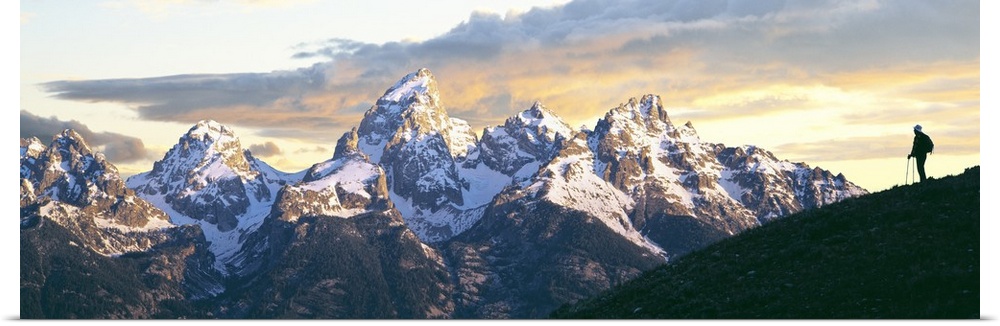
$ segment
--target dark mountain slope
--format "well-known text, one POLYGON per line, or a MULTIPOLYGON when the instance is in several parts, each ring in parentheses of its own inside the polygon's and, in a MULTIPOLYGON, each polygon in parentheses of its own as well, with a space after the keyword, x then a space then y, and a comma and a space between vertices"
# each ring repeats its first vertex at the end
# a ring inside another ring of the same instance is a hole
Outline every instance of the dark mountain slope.
POLYGON ((526 202, 501 198, 506 204, 491 207, 477 225, 452 240, 446 250, 450 256, 457 284, 455 298, 456 309, 455 318, 543 318, 560 305, 592 296, 652 269, 663 262, 662 257, 625 239, 602 223, 582 212, 566 209, 548 202, 526 202))
POLYGON ((164 235, 172 240, 156 245, 147 252, 134 252, 115 257, 104 256, 81 246, 82 240, 64 227, 44 218, 36 218, 40 223, 20 230, 20 319, 111 319, 186 318, 204 318, 202 303, 184 295, 201 292, 196 287, 217 276, 205 274, 200 271, 211 271, 211 263, 200 229, 190 226, 169 229, 164 235))
POLYGON ((401 216, 394 209, 382 212, 372 212, 348 218, 306 215, 292 222, 269 218, 261 228, 267 237, 247 240, 251 244, 266 242, 270 251, 263 254, 262 261, 268 264, 255 279, 246 281, 247 286, 223 295, 218 316, 224 318, 281 319, 333 319, 446 318, 454 309, 449 297, 451 289, 447 270, 437 252, 419 242, 418 237, 406 228, 401 216))
POLYGON ((701 318, 847 319, 860 318, 922 319, 929 318, 979 318, 980 296, 980 208, 980 167, 972 167, 961 175, 929 180, 920 184, 898 187, 790 216, 748 231, 649 272, 621 286, 573 306, 563 306, 552 315, 556 318, 657 318, 678 319, 701 318))

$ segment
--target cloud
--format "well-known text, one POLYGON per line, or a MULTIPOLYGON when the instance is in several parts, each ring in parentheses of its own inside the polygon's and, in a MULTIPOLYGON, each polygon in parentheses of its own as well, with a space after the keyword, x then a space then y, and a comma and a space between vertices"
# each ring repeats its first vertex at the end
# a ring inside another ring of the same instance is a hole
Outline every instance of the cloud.
POLYGON ((210 117, 238 117, 233 123, 263 130, 271 136, 309 138, 329 144, 360 120, 363 111, 400 77, 421 67, 429 67, 437 77, 443 101, 452 116, 469 120, 477 128, 499 123, 539 99, 574 125, 588 123, 627 98, 649 93, 662 94, 668 106, 698 108, 703 119, 730 119, 798 110, 824 109, 810 93, 797 90, 832 88, 874 96, 918 97, 904 103, 949 101, 948 94, 978 92, 979 1, 793 1, 719 0, 635 1, 579 0, 560 6, 507 14, 472 13, 467 20, 441 35, 425 41, 373 44, 338 38, 295 45, 295 58, 326 58, 324 62, 296 70, 240 74, 170 76, 150 78, 47 82, 42 87, 57 97, 72 100, 122 103, 136 110, 142 119, 191 123, 210 117), (868 94, 873 83, 850 76, 876 76, 880 71, 899 72, 911 68, 914 79, 941 74, 941 70, 916 69, 912 67, 939 67, 943 64, 975 66, 975 74, 956 83, 946 79, 913 84, 913 79, 883 79, 877 86, 881 94, 868 94))
POLYGON ((249 150, 256 156, 263 157, 268 157, 280 155, 284 152, 274 143, 269 141, 263 144, 253 144, 249 146, 249 150))
POLYGON ((120 134, 108 132, 95 133, 85 125, 75 120, 61 121, 54 117, 43 118, 23 110, 20 113, 20 138, 36 137, 44 142, 50 141, 56 135, 67 129, 73 129, 85 139, 91 147, 103 147, 98 150, 103 152, 108 160, 118 163, 130 163, 149 158, 149 155, 141 139, 120 134))
POLYGON ((295 151, 296 154, 315 153, 326 153, 330 152, 330 150, 321 146, 317 146, 313 148, 301 148, 295 151))
POLYGON ((322 42, 301 43, 293 47, 300 52, 295 53, 292 57, 298 59, 305 59, 319 57, 334 58, 342 54, 351 54, 370 44, 353 40, 340 38, 333 38, 322 42))
POLYGON ((211 119, 232 121, 241 125, 270 127, 276 133, 288 132, 299 136, 308 135, 308 132, 343 126, 343 119, 336 116, 336 110, 329 110, 327 103, 355 103, 354 99, 336 98, 326 95, 325 65, 319 64, 291 71, 280 71, 268 73, 214 74, 194 74, 135 79, 115 79, 84 81, 57 81, 40 85, 57 98, 90 102, 116 102, 125 103, 138 112, 140 119, 177 122, 192 124, 204 119, 211 119))

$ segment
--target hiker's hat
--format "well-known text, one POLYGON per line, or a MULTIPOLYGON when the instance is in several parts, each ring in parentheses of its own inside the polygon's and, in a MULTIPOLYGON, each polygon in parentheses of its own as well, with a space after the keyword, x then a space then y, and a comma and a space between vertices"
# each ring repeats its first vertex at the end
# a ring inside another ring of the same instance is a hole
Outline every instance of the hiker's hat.
POLYGON ((918 131, 922 131, 922 126, 918 124, 914 126, 914 130, 918 131))

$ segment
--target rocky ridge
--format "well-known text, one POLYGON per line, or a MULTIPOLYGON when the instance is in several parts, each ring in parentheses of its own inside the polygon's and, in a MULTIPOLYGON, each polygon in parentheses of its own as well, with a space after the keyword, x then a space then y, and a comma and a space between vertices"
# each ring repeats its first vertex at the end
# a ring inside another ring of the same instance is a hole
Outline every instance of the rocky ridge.
POLYGON ((20 177, 21 228, 48 222, 58 223, 83 240, 86 247, 104 255, 114 255, 134 251, 143 251, 167 239, 159 230, 173 227, 165 213, 138 197, 132 189, 126 187, 116 168, 99 153, 93 153, 81 136, 68 128, 54 138, 47 148, 37 138, 21 139, 20 177))
POLYGON ((300 176, 281 172, 254 157, 248 150, 243 149, 232 129, 211 120, 204 120, 191 127, 150 171, 132 176, 126 182, 141 196, 169 214, 172 221, 177 224, 196 224, 202 227, 211 244, 210 250, 216 255, 218 269, 226 273, 238 272, 243 262, 237 259, 241 244, 249 233, 253 233, 270 211, 279 187, 300 176))

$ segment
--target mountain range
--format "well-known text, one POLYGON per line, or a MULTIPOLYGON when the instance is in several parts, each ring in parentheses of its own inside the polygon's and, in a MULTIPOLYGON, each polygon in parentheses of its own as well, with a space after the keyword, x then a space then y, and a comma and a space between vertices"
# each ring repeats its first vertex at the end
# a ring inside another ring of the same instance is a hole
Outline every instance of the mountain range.
POLYGON ((150 170, 123 181, 115 168, 71 129, 56 135, 48 146, 37 139, 21 139, 21 318, 534 318, 546 316, 561 305, 584 299, 697 249, 796 212, 815 208, 868 193, 839 174, 776 158, 772 152, 751 145, 734 147, 702 141, 690 122, 677 126, 670 120, 659 96, 643 94, 609 110, 592 128, 573 129, 540 102, 478 134, 463 120, 447 116, 432 72, 424 68, 403 77, 379 98, 357 125, 338 139, 333 156, 298 173, 280 172, 244 149, 230 127, 211 120, 197 122, 150 170), (100 282, 61 296, 73 282, 91 279, 96 273, 100 282), (108 271, 129 276, 117 280, 108 271))

